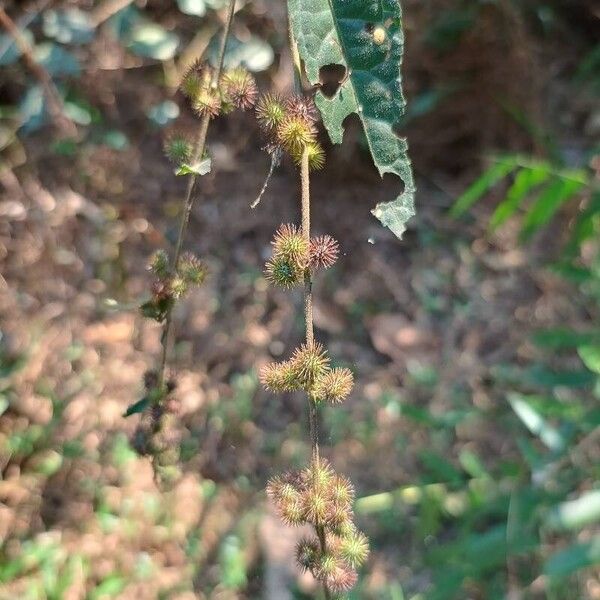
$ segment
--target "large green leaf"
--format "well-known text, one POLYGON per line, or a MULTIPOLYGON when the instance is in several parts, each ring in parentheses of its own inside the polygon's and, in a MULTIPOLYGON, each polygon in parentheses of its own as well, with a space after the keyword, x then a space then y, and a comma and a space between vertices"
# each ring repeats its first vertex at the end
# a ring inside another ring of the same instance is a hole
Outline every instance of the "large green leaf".
POLYGON ((343 136, 343 122, 350 114, 357 114, 362 123, 374 162, 381 175, 390 173, 399 176, 404 184, 404 192, 393 201, 376 205, 372 213, 399 237, 405 232, 407 222, 415 213, 414 202, 415 188, 406 140, 396 135, 394 128, 400 121, 405 112, 406 104, 403 96, 400 72, 404 47, 404 37, 402 27, 402 13, 399 0, 288 0, 292 33, 305 67, 307 77, 313 85, 319 85, 321 68, 333 65, 342 65, 346 70, 346 75, 333 97, 328 97, 318 90, 315 100, 333 143, 341 143, 343 136))

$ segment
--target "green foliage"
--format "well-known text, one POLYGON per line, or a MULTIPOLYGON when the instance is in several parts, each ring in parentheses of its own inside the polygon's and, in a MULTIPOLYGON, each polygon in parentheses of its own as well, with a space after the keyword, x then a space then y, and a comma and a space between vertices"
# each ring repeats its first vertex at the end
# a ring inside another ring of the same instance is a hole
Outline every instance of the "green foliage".
POLYGON ((558 168, 546 161, 535 161, 522 157, 513 155, 499 158, 457 199, 451 210, 452 217, 460 217, 473 207, 478 202, 499 182, 510 175, 514 176, 503 199, 496 208, 490 220, 489 228, 493 231, 519 212, 523 213, 521 232, 521 239, 526 240, 550 222, 563 206, 579 197, 580 192, 591 185, 590 175, 582 169, 570 169, 558 168))
POLYGON ((398 176, 404 183, 404 193, 392 202, 380 204, 371 212, 400 238, 404 234, 407 222, 414 214, 414 201, 415 187, 405 139, 398 138, 394 128, 405 111, 406 104, 403 96, 400 75, 404 46, 400 3, 396 0, 312 0, 308 1, 288 0, 292 32, 309 81, 314 85, 319 83, 321 69, 331 65, 342 65, 347 73, 333 97, 329 98, 321 91, 317 91, 316 102, 333 143, 341 143, 343 136, 343 121, 351 114, 357 114, 362 123, 373 160, 381 175, 388 173, 398 176))

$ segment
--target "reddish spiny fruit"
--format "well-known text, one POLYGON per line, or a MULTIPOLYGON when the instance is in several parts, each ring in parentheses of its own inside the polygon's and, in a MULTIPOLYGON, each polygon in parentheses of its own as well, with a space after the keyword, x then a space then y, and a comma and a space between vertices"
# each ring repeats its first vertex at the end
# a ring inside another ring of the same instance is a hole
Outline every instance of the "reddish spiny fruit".
POLYGON ((339 255, 339 244, 334 238, 328 235, 311 238, 310 249, 310 266, 314 269, 327 269, 334 265, 339 255))

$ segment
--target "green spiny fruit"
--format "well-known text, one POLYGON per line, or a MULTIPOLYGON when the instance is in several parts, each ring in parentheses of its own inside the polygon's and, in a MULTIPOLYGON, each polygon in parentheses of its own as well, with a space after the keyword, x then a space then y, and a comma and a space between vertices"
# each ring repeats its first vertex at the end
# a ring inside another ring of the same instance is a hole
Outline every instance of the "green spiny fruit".
POLYGON ((306 389, 312 388, 325 374, 329 369, 329 359, 326 352, 321 344, 317 343, 309 346, 304 344, 295 351, 291 360, 291 364, 296 373, 301 384, 306 389))
POLYGON ((367 560, 369 553, 369 543, 367 537, 361 532, 357 531, 352 534, 344 538, 342 538, 339 547, 339 551, 340 555, 348 565, 354 568, 361 566, 367 560))
POLYGON ((316 131, 314 123, 300 116, 289 115, 277 126, 276 136, 278 143, 288 152, 292 154, 303 151, 306 146, 316 141, 316 131))
POLYGON ((319 400, 327 401, 336 404, 343 402, 348 397, 352 390, 354 383, 353 373, 348 368, 334 368, 323 375, 317 384, 314 393, 314 397, 319 400))
POLYGON ((256 113, 259 123, 264 130, 269 133, 275 130, 283 121, 287 115, 285 103, 279 95, 275 94, 264 94, 258 101, 256 108, 256 113))
POLYGON ((185 253, 181 257, 178 268, 179 276, 189 285, 199 286, 204 282, 208 272, 205 264, 193 254, 189 253, 185 253))
POLYGON ((303 272, 296 263, 283 257, 273 256, 267 263, 265 269, 265 277, 271 284, 284 289, 290 289, 303 283, 303 272))
POLYGON ((308 142, 305 146, 299 146, 291 150, 291 155, 296 165, 300 166, 303 158, 304 150, 307 149, 308 155, 309 169, 313 171, 320 170, 325 166, 325 152, 319 141, 308 142))
POLYGON ((285 224, 280 226, 276 233, 272 242, 273 248, 273 256, 295 264, 299 270, 304 268, 308 265, 309 257, 309 244, 297 226, 289 224, 285 224))
POLYGON ((236 107, 245 110, 252 108, 255 105, 258 94, 258 89, 254 78, 247 70, 242 67, 226 71, 221 77, 220 85, 223 96, 231 102, 236 107))

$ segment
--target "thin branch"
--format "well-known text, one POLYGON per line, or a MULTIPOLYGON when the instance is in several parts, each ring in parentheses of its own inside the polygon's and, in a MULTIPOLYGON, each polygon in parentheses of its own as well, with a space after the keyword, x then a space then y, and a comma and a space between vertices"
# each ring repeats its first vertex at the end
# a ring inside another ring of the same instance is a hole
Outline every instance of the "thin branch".
MULTIPOLYGON (((307 245, 310 245, 311 229, 310 206, 310 173, 308 148, 305 148, 302 156, 301 167, 301 198, 302 220, 302 233, 307 245)), ((309 348, 314 345, 313 302, 312 277, 310 268, 306 268, 304 278, 305 285, 304 298, 304 309, 306 336, 306 344, 309 348)), ((308 394, 309 426, 313 461, 319 461, 320 457, 319 442, 318 417, 316 404, 308 394)), ((324 526, 316 526, 315 528, 320 544, 322 553, 326 553, 326 538, 324 526)), ((331 596, 327 585, 323 581, 323 588, 325 599, 330 600, 331 596)))
MULTIPOLYGON (((197 179, 197 175, 192 174, 189 179, 184 202, 184 210, 181 217, 176 245, 171 267, 172 274, 176 272, 179 266, 183 244, 187 231, 190 216, 194 202, 194 190, 197 179)), ((230 0, 226 22, 222 34, 217 65, 213 73, 211 87, 216 88, 222 72, 227 43, 232 24, 236 0, 230 0)), ((172 307, 168 310, 163 331, 161 338, 162 348, 158 371, 158 390, 164 390, 165 371, 167 362, 170 333, 172 328, 172 307)), ((192 164, 197 163, 204 154, 210 121, 210 114, 205 114, 202 119, 194 148, 192 159, 192 164)))

